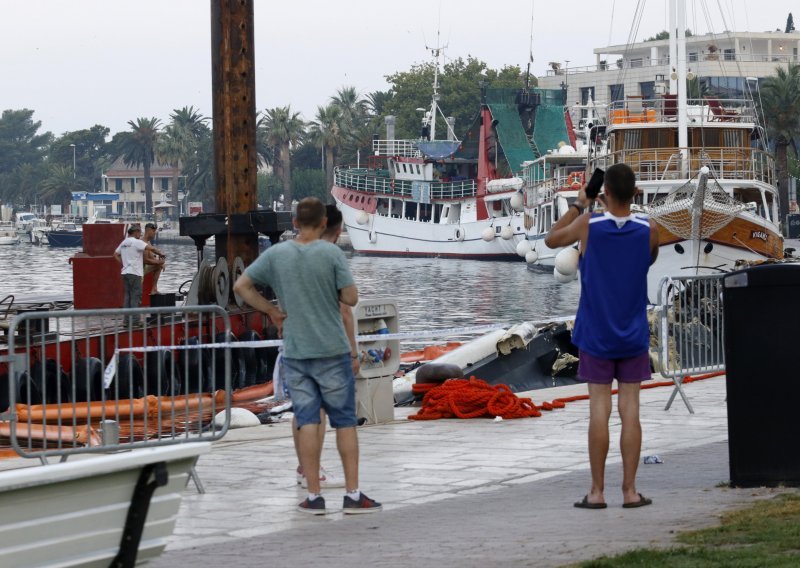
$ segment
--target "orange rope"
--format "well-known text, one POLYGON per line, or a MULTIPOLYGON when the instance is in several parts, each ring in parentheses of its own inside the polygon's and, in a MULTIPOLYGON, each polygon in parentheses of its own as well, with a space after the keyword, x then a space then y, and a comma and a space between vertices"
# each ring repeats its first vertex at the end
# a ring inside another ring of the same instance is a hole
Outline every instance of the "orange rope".
MULTIPOLYGON (((504 418, 537 417, 541 416, 540 410, 550 411, 565 408, 566 403, 590 399, 588 394, 554 399, 550 401, 544 401, 538 406, 529 398, 522 398, 515 396, 505 384, 493 386, 473 376, 468 380, 449 380, 442 383, 425 383, 412 385, 412 393, 417 394, 425 393, 419 413, 407 418, 415 420, 429 420, 443 418, 467 418, 500 416, 504 418)), ((724 375, 723 371, 692 377, 686 377, 682 383, 685 384, 724 375)), ((671 380, 640 385, 642 389, 647 389, 675 385, 671 380)), ((618 389, 612 389, 612 395, 618 393, 618 389)))
POLYGON ((441 384, 417 385, 417 392, 426 391, 420 412, 407 418, 417 420, 430 420, 444 418, 471 418, 500 416, 505 419, 540 416, 539 410, 530 398, 517 397, 505 384, 493 386, 473 376, 468 379, 448 380, 441 384))

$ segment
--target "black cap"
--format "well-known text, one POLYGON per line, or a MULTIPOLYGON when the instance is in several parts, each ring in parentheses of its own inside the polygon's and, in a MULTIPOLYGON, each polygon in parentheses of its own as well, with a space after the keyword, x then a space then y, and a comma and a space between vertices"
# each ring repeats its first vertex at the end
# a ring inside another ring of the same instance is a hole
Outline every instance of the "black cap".
POLYGON ((157 230, 157 226, 153 223, 148 223, 145 225, 145 229, 150 229, 157 230))

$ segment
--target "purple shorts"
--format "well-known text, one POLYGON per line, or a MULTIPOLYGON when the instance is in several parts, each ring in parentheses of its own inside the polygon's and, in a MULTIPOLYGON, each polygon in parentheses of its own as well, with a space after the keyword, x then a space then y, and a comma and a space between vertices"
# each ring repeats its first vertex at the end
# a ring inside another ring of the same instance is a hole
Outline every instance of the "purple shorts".
POLYGON ((586 382, 596 384, 611 384, 615 377, 619 383, 635 383, 651 379, 651 373, 649 353, 645 352, 641 355, 628 358, 614 359, 597 358, 581 350, 579 354, 578 379, 586 382))

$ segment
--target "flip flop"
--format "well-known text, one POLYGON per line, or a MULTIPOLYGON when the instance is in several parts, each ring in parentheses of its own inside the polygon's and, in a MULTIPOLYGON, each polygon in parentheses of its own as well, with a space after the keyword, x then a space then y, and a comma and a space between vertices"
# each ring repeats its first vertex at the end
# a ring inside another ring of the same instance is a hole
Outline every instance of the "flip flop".
POLYGON ((582 501, 576 502, 574 503, 574 507, 578 508, 591 509, 603 509, 607 508, 607 503, 590 503, 588 500, 588 495, 585 495, 582 501))
POLYGON ((646 506, 652 504, 652 499, 644 497, 640 492, 639 495, 639 500, 633 502, 625 503, 621 506, 624 508, 636 508, 646 506))

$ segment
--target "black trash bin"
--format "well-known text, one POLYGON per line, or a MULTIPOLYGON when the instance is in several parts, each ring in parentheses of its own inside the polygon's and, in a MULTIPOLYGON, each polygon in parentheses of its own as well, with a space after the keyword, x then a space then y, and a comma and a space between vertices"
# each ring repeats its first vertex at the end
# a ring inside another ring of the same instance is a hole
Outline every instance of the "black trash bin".
POLYGON ((800 264, 774 264, 755 267, 732 273, 724 277, 723 295, 730 472, 732 486, 745 487, 787 485, 800 486, 800 453, 797 449, 800 438, 800 421, 797 417, 797 407, 800 402, 800 369, 797 356, 797 323, 800 319, 800 264))

